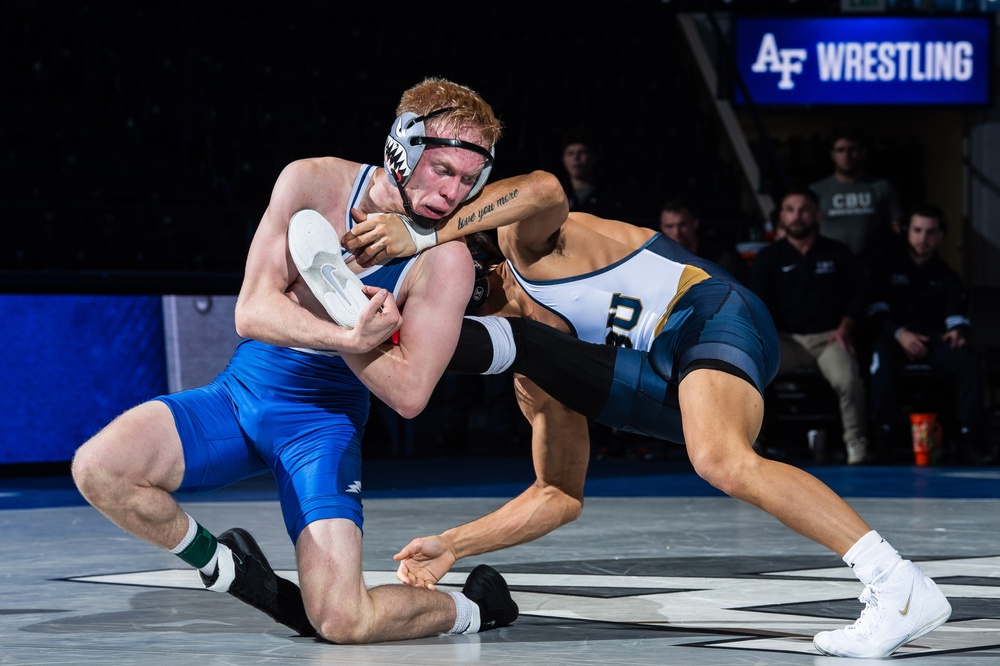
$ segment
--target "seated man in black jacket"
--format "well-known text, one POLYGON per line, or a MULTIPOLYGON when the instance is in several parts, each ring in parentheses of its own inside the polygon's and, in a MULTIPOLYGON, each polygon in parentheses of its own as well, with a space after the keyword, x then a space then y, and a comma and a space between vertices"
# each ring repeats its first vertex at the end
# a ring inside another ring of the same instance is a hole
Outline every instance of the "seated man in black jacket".
POLYGON ((899 410, 898 385, 902 369, 907 363, 920 362, 949 375, 955 386, 955 407, 959 430, 957 456, 970 462, 976 457, 985 416, 983 367, 980 355, 967 345, 970 323, 967 317, 967 301, 964 286, 959 276, 937 254, 946 231, 946 220, 942 210, 936 206, 926 204, 916 207, 903 227, 901 241, 874 268, 869 282, 868 311, 875 335, 871 367, 870 408, 883 447, 892 441, 899 410))
POLYGON ((759 251, 752 265, 748 285, 767 305, 779 333, 781 360, 777 376, 805 367, 816 367, 838 395, 845 448, 849 465, 866 461, 868 425, 865 388, 855 353, 853 335, 856 324, 865 315, 859 268, 855 256, 845 244, 821 235, 818 196, 808 188, 792 188, 781 199, 779 221, 785 236, 759 251))

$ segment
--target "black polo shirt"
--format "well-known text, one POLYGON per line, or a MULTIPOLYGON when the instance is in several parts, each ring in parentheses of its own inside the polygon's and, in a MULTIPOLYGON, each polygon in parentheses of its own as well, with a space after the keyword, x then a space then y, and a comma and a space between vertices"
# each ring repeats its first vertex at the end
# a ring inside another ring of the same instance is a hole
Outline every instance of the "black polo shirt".
POLYGON ((771 313, 778 331, 803 334, 827 331, 837 328, 845 315, 849 315, 856 321, 860 321, 864 313, 860 268, 854 255, 846 244, 819 235, 807 253, 803 255, 783 238, 760 250, 752 264, 748 286, 763 300, 771 313))

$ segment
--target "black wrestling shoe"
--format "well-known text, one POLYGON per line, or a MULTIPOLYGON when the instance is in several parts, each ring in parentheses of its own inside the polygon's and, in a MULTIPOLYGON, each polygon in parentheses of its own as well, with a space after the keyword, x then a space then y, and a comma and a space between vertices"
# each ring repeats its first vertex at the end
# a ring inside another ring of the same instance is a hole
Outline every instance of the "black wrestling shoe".
POLYGON ((511 624, 517 619, 519 611, 517 605, 511 597, 507 583, 497 571, 488 565, 482 564, 474 568, 468 576, 462 591, 464 595, 478 606, 480 611, 480 620, 479 627, 474 632, 471 626, 467 633, 475 633, 506 626, 511 624))
MULTIPOLYGON (((300 589, 292 582, 276 575, 259 546, 249 532, 240 527, 224 531, 217 540, 232 551, 235 568, 235 577, 228 589, 228 593, 266 614, 276 621, 292 629, 302 636, 311 637, 317 635, 306 614, 300 589)), ((200 572, 203 583, 210 588, 217 581, 219 566, 211 577, 200 572)))

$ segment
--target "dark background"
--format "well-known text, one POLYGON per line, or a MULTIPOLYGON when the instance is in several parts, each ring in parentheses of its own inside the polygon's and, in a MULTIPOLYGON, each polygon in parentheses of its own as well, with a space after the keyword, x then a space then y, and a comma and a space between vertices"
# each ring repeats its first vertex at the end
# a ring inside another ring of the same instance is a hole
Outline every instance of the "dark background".
POLYGON ((0 267, 7 290, 66 288, 67 279, 46 277, 69 270, 81 290, 236 293, 247 248, 279 170, 293 159, 324 155, 380 164, 382 145, 401 91, 428 76, 444 76, 480 91, 507 126, 498 148, 495 178, 539 168, 559 172, 562 137, 567 130, 584 124, 597 136, 604 171, 617 181, 630 221, 653 225, 661 202, 674 193, 694 194, 708 202, 715 217, 739 220, 745 216, 729 194, 738 175, 719 159, 711 114, 696 103, 704 88, 677 30, 676 11, 686 9, 830 11, 837 2, 661 2, 657 0, 619 0, 613 3, 391 3, 292 2, 260 4, 233 1, 154 3, 9 1, 2 4, 0 49, 0 267), (107 272, 157 273, 157 277, 118 279, 107 272))

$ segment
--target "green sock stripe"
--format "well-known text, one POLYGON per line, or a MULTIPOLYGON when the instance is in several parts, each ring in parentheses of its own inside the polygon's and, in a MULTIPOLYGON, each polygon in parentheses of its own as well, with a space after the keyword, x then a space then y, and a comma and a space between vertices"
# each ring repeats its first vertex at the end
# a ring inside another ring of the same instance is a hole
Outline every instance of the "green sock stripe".
POLYGON ((197 568, 203 567, 210 562, 217 549, 217 538, 199 524, 197 524, 194 538, 190 544, 181 551, 178 555, 182 560, 197 568))

